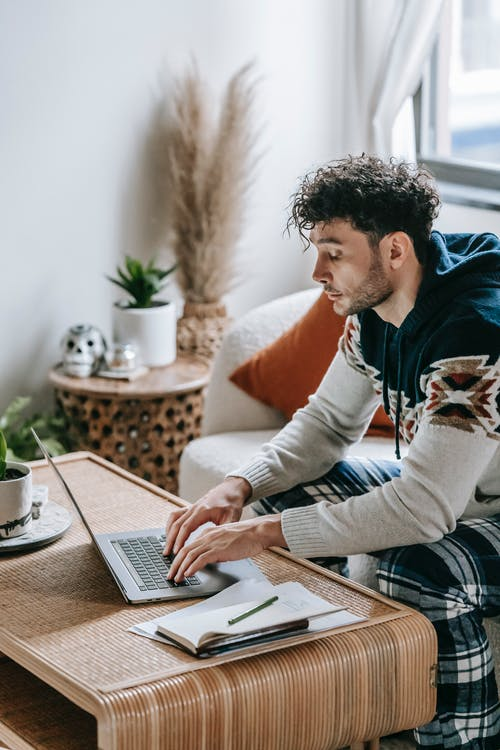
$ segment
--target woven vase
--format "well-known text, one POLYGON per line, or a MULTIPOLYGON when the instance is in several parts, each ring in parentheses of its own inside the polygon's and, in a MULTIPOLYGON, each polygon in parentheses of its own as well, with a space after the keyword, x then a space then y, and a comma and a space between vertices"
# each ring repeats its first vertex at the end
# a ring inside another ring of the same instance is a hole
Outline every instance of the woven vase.
POLYGON ((197 303, 185 301, 183 316, 177 322, 177 348, 179 353, 188 353, 203 359, 211 360, 220 347, 226 329, 232 320, 228 317, 225 304, 219 302, 213 303, 197 303))

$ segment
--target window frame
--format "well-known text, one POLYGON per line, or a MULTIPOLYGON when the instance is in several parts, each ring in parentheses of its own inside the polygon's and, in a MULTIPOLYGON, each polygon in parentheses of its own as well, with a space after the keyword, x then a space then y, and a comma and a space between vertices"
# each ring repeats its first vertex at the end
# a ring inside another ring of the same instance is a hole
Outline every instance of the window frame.
POLYGON ((451 157, 439 157, 437 140, 439 112, 438 91, 443 84, 447 87, 448 65, 443 59, 445 54, 441 43, 440 34, 434 45, 430 58, 424 70, 420 85, 413 98, 416 156, 419 164, 429 169, 438 182, 443 199, 449 202, 496 210, 500 210, 500 166, 496 167, 488 163, 463 160, 451 157), (439 81, 439 76, 444 74, 446 83, 439 81))

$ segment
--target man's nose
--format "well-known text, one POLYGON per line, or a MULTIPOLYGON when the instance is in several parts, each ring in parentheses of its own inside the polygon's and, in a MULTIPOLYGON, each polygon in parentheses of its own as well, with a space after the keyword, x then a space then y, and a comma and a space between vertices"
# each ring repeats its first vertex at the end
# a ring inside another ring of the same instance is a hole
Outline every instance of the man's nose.
POLYGON ((318 259, 313 270, 312 277, 314 281, 323 284, 327 283, 332 280, 332 276, 331 271, 327 268, 326 264, 318 259))

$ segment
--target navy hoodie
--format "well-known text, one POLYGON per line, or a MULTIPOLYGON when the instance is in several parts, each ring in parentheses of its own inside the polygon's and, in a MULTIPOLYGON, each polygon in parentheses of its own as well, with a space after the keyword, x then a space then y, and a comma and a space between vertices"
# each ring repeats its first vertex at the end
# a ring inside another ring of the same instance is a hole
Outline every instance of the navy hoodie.
MULTIPOLYGON (((480 357, 486 366, 494 364, 500 357, 500 241, 494 234, 444 234, 434 231, 431 236, 424 275, 414 307, 399 328, 384 322, 372 309, 360 314, 360 342, 365 361, 378 371, 384 395, 384 408, 396 424, 397 453, 399 454, 400 425, 403 408, 408 413, 426 398, 421 385, 438 361, 455 359, 457 365, 444 374, 444 383, 449 389, 470 390, 472 379, 481 380, 481 373, 473 374, 470 367, 461 365, 466 358, 480 357)), ((445 398, 435 412, 435 419, 440 414, 464 429, 472 428, 478 418, 488 419, 488 404, 482 402, 480 392, 474 403, 447 403, 445 398)), ((412 419, 403 437, 409 442, 411 438, 412 419)), ((500 440, 500 424, 494 424, 492 429, 500 440)))

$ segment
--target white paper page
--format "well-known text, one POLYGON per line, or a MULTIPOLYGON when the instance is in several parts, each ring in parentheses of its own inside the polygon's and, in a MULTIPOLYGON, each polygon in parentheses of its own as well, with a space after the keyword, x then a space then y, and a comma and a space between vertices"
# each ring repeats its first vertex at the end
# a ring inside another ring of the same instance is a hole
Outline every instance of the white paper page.
POLYGON ((356 615, 345 609, 334 613, 312 619, 306 632, 320 632, 328 629, 361 622, 367 619, 366 617, 356 615))

